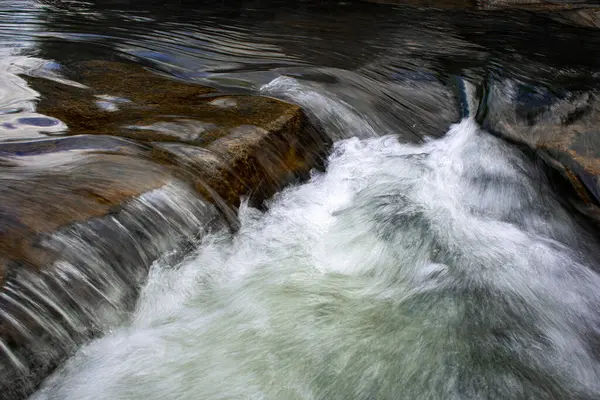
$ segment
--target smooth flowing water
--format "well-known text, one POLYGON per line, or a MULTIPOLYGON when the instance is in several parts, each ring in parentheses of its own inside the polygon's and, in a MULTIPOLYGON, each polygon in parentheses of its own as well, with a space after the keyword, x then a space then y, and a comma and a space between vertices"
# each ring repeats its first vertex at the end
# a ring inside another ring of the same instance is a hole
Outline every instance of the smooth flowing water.
MULTIPOLYGON (((86 271, 108 271, 112 261, 133 264, 160 251, 131 315, 117 316, 106 334, 86 344, 36 390, 30 400, 181 399, 600 399, 600 249, 596 231, 569 206, 538 157, 487 132, 485 112, 496 113, 489 92, 523 115, 532 110, 561 113, 560 107, 550 107, 548 98, 559 93, 566 101, 596 90, 600 73, 600 31, 559 22, 554 15, 506 10, 497 13, 473 9, 383 5, 357 1, 178 1, 20 1, 0 1, 0 141, 34 139, 63 133, 64 125, 48 123, 36 108, 40 95, 29 85, 49 80, 77 86, 71 67, 82 60, 129 61, 180 81, 213 86, 226 93, 267 95, 298 103, 335 143, 323 171, 313 171, 309 180, 284 189, 258 210, 245 203, 237 211, 240 228, 235 233, 217 223, 183 260, 164 249, 176 246, 172 237, 193 235, 198 215, 217 212, 196 203, 195 197, 174 183, 170 191, 148 194, 128 209, 126 228, 115 219, 112 224, 126 233, 142 229, 155 246, 126 257, 128 241, 111 252, 110 239, 82 234, 61 244, 86 271), (167 210, 178 218, 164 222, 167 210)), ((121 279, 144 280, 127 271, 117 278, 102 275, 100 281, 116 293, 121 279)), ((11 353, 0 340, 0 352, 11 353)), ((511 123, 498 111, 500 122, 511 123)))

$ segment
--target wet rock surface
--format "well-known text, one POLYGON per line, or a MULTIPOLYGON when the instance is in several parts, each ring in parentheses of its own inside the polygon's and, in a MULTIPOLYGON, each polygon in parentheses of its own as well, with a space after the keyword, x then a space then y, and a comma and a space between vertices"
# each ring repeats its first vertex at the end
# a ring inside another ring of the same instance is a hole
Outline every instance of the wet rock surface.
POLYGON ((554 168, 558 169, 572 184, 584 201, 591 206, 600 204, 600 188, 598 178, 600 174, 600 132, 598 128, 600 120, 599 105, 600 95, 594 90, 585 91, 551 90, 542 86, 533 86, 526 83, 507 80, 490 81, 478 117, 483 127, 494 133, 511 141, 524 144, 538 152, 554 168))
POLYGON ((109 134, 145 141, 170 141, 206 145, 217 138, 227 136, 230 130, 242 125, 253 125, 269 130, 269 125, 280 116, 292 116, 301 112, 297 106, 266 97, 233 95, 225 96, 215 95, 212 88, 181 82, 152 73, 137 65, 106 62, 83 62, 70 67, 69 72, 77 76, 82 87, 62 84, 43 79, 31 79, 31 87, 40 93, 42 98, 38 105, 39 112, 61 121, 66 125, 64 130, 53 134, 109 134))
POLYGON ((70 66, 64 73, 78 77, 77 82, 28 77, 31 87, 39 93, 35 117, 15 122, 15 130, 22 125, 32 126, 45 138, 0 142, 0 345, 0 392, 3 399, 21 398, 31 393, 40 382, 81 343, 122 321, 135 304, 136 294, 152 262, 159 257, 181 257, 189 246, 213 229, 236 225, 234 210, 245 195, 257 206, 286 184, 305 177, 312 168, 320 166, 330 143, 308 120, 300 107, 271 98, 245 95, 218 95, 213 88, 179 82, 126 63, 88 62, 70 66))

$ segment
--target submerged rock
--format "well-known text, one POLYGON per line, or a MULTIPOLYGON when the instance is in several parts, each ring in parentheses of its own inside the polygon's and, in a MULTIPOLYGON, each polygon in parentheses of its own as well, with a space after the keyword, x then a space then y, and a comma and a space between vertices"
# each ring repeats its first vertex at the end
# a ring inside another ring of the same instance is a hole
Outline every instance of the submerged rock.
POLYGON ((208 231, 236 225, 234 208, 239 205, 241 197, 246 196, 257 206, 287 183, 306 177, 311 168, 320 166, 331 141, 310 124, 300 107, 267 97, 234 95, 216 96, 213 89, 176 81, 127 64, 92 62, 72 67, 79 79, 77 86, 30 77, 31 84, 41 95, 37 110, 43 119, 28 122, 43 130, 50 120, 65 128, 58 132, 62 137, 0 143, 0 367, 0 392, 3 399, 21 398, 30 394, 41 381, 82 343, 123 320, 134 305, 137 293, 153 261, 160 257, 181 257, 196 240, 208 231))
POLYGON ((272 98, 243 95, 216 95, 214 89, 173 80, 156 74, 136 65, 107 62, 84 62, 71 67, 71 72, 83 86, 73 86, 42 79, 30 79, 32 87, 40 93, 42 98, 38 105, 39 112, 56 118, 64 123, 65 128, 60 134, 110 134, 145 141, 169 141, 205 145, 218 138, 226 136, 240 125, 252 125, 268 130, 271 123, 279 117, 301 113, 298 107, 272 98))

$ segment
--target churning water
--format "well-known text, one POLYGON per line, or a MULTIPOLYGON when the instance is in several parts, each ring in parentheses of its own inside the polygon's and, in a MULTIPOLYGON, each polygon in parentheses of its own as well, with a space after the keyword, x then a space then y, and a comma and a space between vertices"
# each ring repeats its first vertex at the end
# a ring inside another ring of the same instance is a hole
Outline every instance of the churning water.
MULTIPOLYGON (((442 138, 419 144, 403 144, 394 136, 338 139, 324 173, 315 172, 308 183, 291 187, 274 197, 265 212, 245 206, 240 209, 241 229, 236 233, 221 232, 206 236, 195 253, 176 266, 155 262, 131 322, 82 348, 62 369, 49 379, 32 399, 531 399, 600 399, 600 314, 600 277, 596 274, 598 253, 586 233, 558 202, 543 175, 529 159, 481 129, 471 119, 463 119, 442 138)), ((345 117, 341 111, 329 121, 345 117)), ((357 126, 347 121, 336 126, 357 126)), ((321 103, 314 112, 325 112, 321 103)))

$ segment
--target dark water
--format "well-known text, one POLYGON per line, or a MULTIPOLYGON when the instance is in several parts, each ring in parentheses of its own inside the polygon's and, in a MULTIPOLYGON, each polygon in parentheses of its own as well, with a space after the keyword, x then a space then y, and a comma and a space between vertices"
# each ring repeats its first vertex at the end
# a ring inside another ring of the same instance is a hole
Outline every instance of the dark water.
MULTIPOLYGON (((566 91, 589 90, 598 80, 599 61, 593 55, 600 44, 597 30, 559 23, 542 12, 514 11, 479 11, 474 9, 397 6, 356 1, 341 2, 213 1, 202 2, 180 1, 168 5, 158 1, 143 2, 127 1, 85 2, 71 1, 4 1, 2 5, 2 27, 0 32, 7 73, 54 74, 81 60, 128 60, 185 81, 197 82, 235 92, 256 92, 260 86, 282 75, 319 83, 380 125, 382 130, 401 128, 408 139, 417 139, 425 135, 439 136, 449 123, 458 121, 461 106, 456 104, 456 78, 466 78, 480 88, 487 83, 512 79, 561 95, 566 91)), ((35 95, 14 77, 7 76, 2 100, 3 114, 30 113, 35 95)), ((33 136, 37 124, 20 123, 17 132, 13 128, 15 115, 10 115, 2 127, 6 138, 33 136)), ((531 95, 524 100, 543 104, 544 100, 531 95)), ((57 126, 46 130, 59 131, 65 127, 57 126)))
MULTIPOLYGON (((592 227, 565 201, 573 195, 536 155, 494 137, 507 127, 523 137, 540 121, 565 126, 593 115, 600 76, 600 32, 565 11, 499 9, 446 3, 389 5, 358 1, 25 1, 0 1, 0 141, 27 140, 81 133, 63 121, 40 112, 38 104, 65 96, 44 90, 44 82, 57 82, 66 87, 81 87, 86 61, 127 62, 184 83, 200 83, 226 93, 263 94, 299 103, 335 144, 325 172, 314 172, 309 182, 280 193, 260 211, 245 204, 236 212, 241 224, 238 234, 221 229, 208 235, 185 260, 157 257, 133 314, 113 317, 103 336, 74 353, 76 342, 64 346, 75 355, 34 393, 33 399, 226 399, 241 398, 272 399, 591 399, 600 398, 600 344, 599 245, 592 227)), ((157 244, 151 253, 167 255, 171 237, 190 233, 206 210, 175 184, 159 196, 149 195, 127 209, 128 224, 146 226, 157 244), (179 216, 163 225, 152 225, 165 214, 157 203, 179 216)), ((111 255, 111 239, 82 234, 62 241, 64 252, 104 267, 114 255, 135 264, 138 258, 121 256, 122 244, 111 255)), ((27 367, 0 341, 0 350, 9 364, 26 375, 27 367)), ((120 98, 102 97, 97 103, 99 114, 119 105, 120 98)), ((106 275, 101 280, 116 294, 125 278, 106 275)), ((54 168, 52 157, 35 164, 36 171, 54 168)), ((587 185, 593 198, 595 183, 587 185)))

